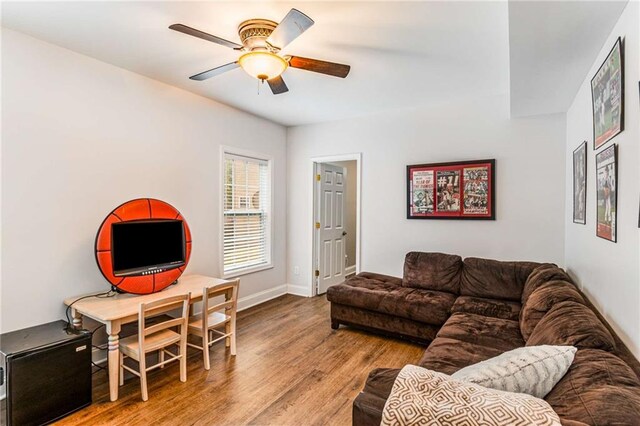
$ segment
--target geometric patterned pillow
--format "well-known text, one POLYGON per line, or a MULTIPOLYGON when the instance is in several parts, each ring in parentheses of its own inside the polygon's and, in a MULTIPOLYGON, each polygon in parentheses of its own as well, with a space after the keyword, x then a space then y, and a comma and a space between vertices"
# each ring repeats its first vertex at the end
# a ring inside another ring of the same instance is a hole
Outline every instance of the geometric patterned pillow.
POLYGON ((394 383, 391 393, 384 406, 381 426, 424 425, 434 426, 438 425, 467 426, 485 425, 498 426, 525 425, 561 426, 559 418, 547 402, 527 394, 506 392, 485 388, 476 384, 454 380, 450 376, 413 365, 407 365, 401 370, 394 383))

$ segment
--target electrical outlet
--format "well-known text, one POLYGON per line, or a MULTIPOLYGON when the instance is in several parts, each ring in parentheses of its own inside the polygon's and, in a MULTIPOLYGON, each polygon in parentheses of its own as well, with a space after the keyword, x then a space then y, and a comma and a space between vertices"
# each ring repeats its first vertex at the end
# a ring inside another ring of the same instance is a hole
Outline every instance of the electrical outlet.
POLYGON ((299 268, 298 266, 294 266, 293 271, 294 275, 299 275, 300 271, 299 272, 299 268))

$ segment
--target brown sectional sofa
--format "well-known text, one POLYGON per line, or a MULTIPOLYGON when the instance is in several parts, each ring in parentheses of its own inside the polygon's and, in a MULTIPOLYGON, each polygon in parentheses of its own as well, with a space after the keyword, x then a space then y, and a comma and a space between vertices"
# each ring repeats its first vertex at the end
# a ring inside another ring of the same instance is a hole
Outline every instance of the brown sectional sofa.
MULTIPOLYGON (((578 350, 570 370, 545 398, 558 414, 565 425, 640 425, 640 364, 563 270, 555 265, 530 262, 508 262, 435 253, 412 252, 406 255, 403 279, 372 273, 361 273, 339 285, 328 288, 327 297, 331 304, 332 328, 338 328, 342 324, 364 328, 429 344, 418 365, 447 374, 519 347, 545 344, 577 346, 578 350)), ((353 425, 377 425, 399 369, 376 369, 371 372, 362 391, 353 403, 353 425)))

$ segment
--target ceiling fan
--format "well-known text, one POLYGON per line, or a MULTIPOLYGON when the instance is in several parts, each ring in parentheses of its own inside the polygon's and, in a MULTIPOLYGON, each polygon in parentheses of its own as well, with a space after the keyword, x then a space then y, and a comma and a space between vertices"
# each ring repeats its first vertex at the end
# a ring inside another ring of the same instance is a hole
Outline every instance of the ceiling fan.
POLYGON ((264 19, 251 19, 243 22, 238 26, 238 31, 242 45, 218 37, 182 24, 174 24, 168 27, 176 31, 228 47, 244 53, 236 61, 193 75, 189 79, 201 81, 240 67, 251 76, 256 78, 263 82, 266 81, 274 94, 286 93, 288 89, 281 75, 288 67, 297 68, 342 78, 347 77, 351 66, 296 56, 282 56, 278 53, 286 46, 314 24, 313 20, 301 12, 292 8, 279 24, 273 21, 264 19))

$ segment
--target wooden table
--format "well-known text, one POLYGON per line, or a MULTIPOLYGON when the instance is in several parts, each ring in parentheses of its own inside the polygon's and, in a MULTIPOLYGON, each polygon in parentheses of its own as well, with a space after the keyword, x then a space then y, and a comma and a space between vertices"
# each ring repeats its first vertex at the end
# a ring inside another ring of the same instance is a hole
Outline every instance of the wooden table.
POLYGON ((74 302, 81 297, 87 296, 87 294, 68 298, 63 301, 67 306, 71 305, 74 327, 82 329, 82 319, 84 315, 98 322, 105 324, 108 337, 108 363, 110 400, 115 402, 118 398, 119 346, 119 335, 122 325, 133 322, 138 322, 139 303, 145 303, 168 297, 190 293, 192 302, 202 300, 202 291, 205 286, 211 286, 227 282, 226 280, 199 275, 187 275, 180 278, 177 284, 170 286, 160 292, 146 295, 118 294, 112 297, 104 298, 91 297, 74 302))

